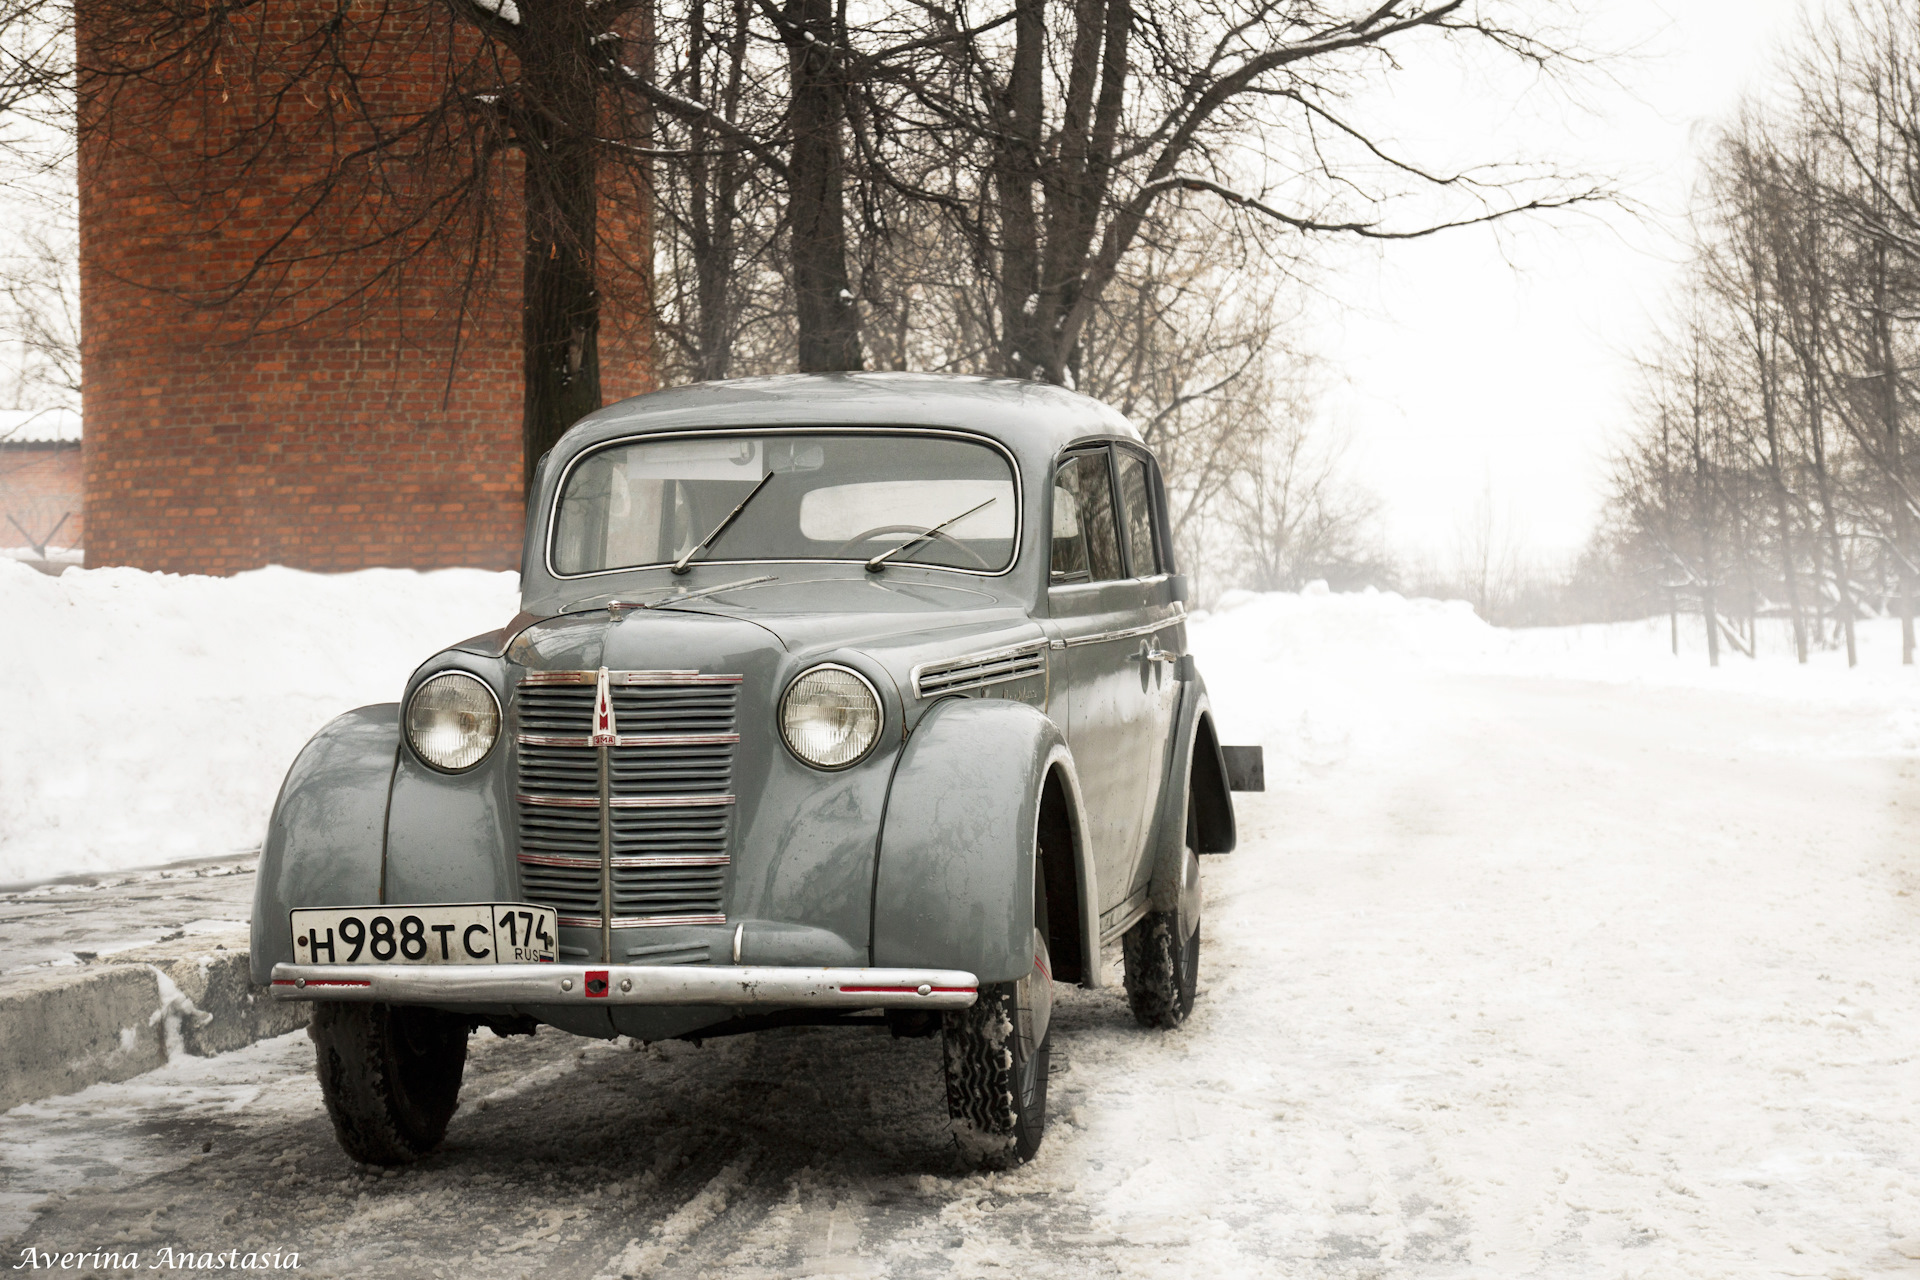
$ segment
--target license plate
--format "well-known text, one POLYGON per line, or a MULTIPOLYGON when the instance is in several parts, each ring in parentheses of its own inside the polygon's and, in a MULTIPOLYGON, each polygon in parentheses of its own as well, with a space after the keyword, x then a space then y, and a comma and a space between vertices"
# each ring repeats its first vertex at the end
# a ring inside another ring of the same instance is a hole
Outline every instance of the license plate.
POLYGON ((557 959, 557 914, 554 909, 523 904, 440 904, 305 909, 291 911, 295 964, 462 964, 551 963, 557 959))

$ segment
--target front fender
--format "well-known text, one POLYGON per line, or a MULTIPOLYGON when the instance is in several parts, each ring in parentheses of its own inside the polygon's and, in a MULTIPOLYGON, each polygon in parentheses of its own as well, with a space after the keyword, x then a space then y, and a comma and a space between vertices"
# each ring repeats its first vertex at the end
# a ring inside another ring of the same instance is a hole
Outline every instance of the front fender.
MULTIPOLYGON (((921 719, 901 755, 889 791, 876 873, 873 918, 873 964, 880 966, 942 967, 971 971, 983 982, 1011 981, 1032 971, 1033 907, 1037 827, 1044 780, 1057 764, 1071 780, 1071 757, 1060 729, 1041 711, 1023 704, 997 699, 952 699, 939 703, 921 719)), ((1090 870, 1082 858, 1082 901, 1098 901, 1090 870)))
POLYGON ((343 714, 321 729, 295 758, 276 800, 258 866, 251 926, 250 966, 253 983, 267 985, 274 963, 293 961, 289 909, 379 902, 388 804, 399 748, 398 703, 366 706, 343 714))

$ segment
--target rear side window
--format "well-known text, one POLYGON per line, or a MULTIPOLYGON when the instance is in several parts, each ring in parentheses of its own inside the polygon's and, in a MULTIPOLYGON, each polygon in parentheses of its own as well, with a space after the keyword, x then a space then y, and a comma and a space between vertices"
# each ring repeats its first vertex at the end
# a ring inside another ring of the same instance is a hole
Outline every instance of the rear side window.
POLYGON ((1108 451, 1103 450, 1069 457, 1056 471, 1053 490, 1053 521, 1050 582, 1054 584, 1109 580, 1124 577, 1113 505, 1108 451))
POLYGON ((1165 557, 1158 552, 1153 515, 1152 491, 1149 468, 1143 458, 1126 450, 1116 450, 1120 496, 1127 539, 1128 564, 1133 577, 1149 577, 1165 570, 1165 557))

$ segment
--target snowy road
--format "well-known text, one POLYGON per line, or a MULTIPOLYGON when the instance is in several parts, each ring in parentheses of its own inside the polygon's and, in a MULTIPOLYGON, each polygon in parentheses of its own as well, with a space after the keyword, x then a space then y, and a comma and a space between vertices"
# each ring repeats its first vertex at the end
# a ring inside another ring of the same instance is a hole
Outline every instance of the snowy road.
MULTIPOLYGON (((818 1030, 636 1049, 543 1033, 533 1041, 479 1038, 446 1149, 417 1169, 379 1177, 356 1171, 332 1145, 302 1034, 10 1112, 0 1123, 0 1235, 10 1267, 22 1248, 175 1247, 297 1249, 306 1274, 352 1276, 1485 1276, 1854 1276, 1920 1272, 1920 864, 1913 847, 1920 792, 1911 755, 1868 751, 1897 709, 1730 692, 1455 673, 1360 661, 1319 665, 1241 725, 1269 742, 1271 792, 1244 802, 1242 851, 1208 863, 1203 995, 1190 1026, 1169 1036, 1136 1030, 1117 991, 1067 993, 1058 1016, 1051 1129, 1036 1163, 1006 1175, 956 1173, 943 1131, 937 1042, 818 1030)), ((1224 645, 1207 670, 1217 692, 1258 682, 1273 667, 1224 645)))

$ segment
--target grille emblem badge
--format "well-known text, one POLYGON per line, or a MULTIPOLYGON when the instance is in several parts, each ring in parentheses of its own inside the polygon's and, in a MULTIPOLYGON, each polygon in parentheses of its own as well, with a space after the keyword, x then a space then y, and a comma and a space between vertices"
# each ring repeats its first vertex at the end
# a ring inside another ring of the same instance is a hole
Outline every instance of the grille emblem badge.
POLYGON ((598 670, 593 725, 590 743, 592 747, 611 747, 617 745, 617 729, 614 710, 611 702, 608 669, 603 666, 598 670))

